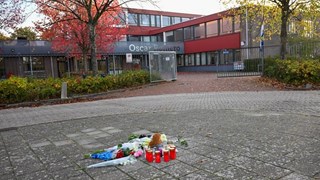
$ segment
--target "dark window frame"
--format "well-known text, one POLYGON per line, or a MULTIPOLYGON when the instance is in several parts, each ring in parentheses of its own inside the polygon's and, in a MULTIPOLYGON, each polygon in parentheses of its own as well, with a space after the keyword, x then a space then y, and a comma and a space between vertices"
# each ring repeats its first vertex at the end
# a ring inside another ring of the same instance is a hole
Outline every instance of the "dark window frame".
POLYGON ((185 27, 183 28, 184 36, 184 41, 194 40, 194 26, 187 26, 189 27, 185 27), (189 29, 189 33, 186 33, 186 29, 189 29), (186 38, 186 36, 187 36, 190 35, 190 37, 186 38))
POLYGON ((140 26, 151 26, 151 16, 148 14, 139 14, 139 20, 140 24, 139 22, 140 26), (148 21, 147 24, 144 24, 144 21, 145 19, 143 19, 146 15, 146 19, 148 21))
POLYGON ((139 24, 139 14, 135 13, 128 13, 128 25, 133 25, 138 26, 139 24), (136 18, 135 23, 130 23, 131 21, 130 20, 131 16, 130 18, 131 15, 136 16, 136 18))
POLYGON ((206 37, 206 28, 205 23, 201 23, 201 24, 194 25, 194 39, 201 39, 206 37), (200 33, 198 37, 197 33, 197 29, 199 28, 198 32, 200 33))

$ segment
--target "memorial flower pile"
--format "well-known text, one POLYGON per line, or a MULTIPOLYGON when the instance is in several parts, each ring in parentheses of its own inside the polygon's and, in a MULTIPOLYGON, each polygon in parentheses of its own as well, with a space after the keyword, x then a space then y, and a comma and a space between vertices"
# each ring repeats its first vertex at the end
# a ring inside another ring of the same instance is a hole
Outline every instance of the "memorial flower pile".
POLYGON ((171 159, 172 160, 176 158, 176 149, 173 143, 169 143, 165 134, 155 133, 151 135, 130 135, 128 139, 130 140, 127 143, 119 144, 110 148, 96 151, 90 154, 86 154, 85 158, 99 159, 104 161, 96 164, 90 165, 86 168, 103 167, 108 166, 121 165, 132 164, 136 162, 138 157, 144 156, 149 163, 153 162, 160 163, 163 156, 164 161, 167 162, 171 159))

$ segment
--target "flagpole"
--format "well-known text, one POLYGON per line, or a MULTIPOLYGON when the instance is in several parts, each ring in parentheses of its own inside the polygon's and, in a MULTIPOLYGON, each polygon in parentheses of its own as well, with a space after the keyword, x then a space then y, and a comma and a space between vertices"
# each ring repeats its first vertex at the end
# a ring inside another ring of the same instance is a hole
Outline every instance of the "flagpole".
POLYGON ((261 63, 262 67, 261 68, 262 72, 262 76, 264 76, 264 18, 265 18, 264 16, 264 12, 265 0, 263 0, 262 15, 262 21, 261 30, 260 34, 261 32, 261 38, 260 36, 261 40, 260 45, 262 57, 262 61, 261 63))
POLYGON ((262 63, 261 61, 262 65, 262 76, 264 76, 264 43, 262 46, 262 63))
POLYGON ((247 55, 246 59, 249 59, 249 39, 248 24, 248 6, 246 3, 246 20, 245 18, 246 22, 246 26, 245 24, 246 28, 246 49, 247 47, 246 52, 246 57, 247 55))

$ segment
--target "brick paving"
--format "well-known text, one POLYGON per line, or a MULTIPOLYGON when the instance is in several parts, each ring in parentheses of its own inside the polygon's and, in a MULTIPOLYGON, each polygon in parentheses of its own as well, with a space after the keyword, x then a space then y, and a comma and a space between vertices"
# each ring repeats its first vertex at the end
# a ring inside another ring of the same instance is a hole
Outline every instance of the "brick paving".
POLYGON ((272 91, 277 89, 268 85, 264 85, 258 82, 259 77, 255 76, 249 77, 223 78, 217 78, 217 74, 208 72, 206 73, 199 73, 181 72, 177 74, 178 80, 170 82, 163 83, 159 85, 150 86, 140 89, 133 90, 129 90, 119 93, 112 93, 104 96, 104 98, 110 98, 131 97, 151 95, 171 94, 184 93, 214 92, 237 91, 272 91))
POLYGON ((320 91, 277 91, 269 87, 261 86, 256 83, 256 77, 230 79, 229 85, 225 84, 228 79, 211 79, 211 74, 201 74, 193 73, 186 76, 194 76, 193 90, 199 88, 199 92, 180 88, 181 92, 171 89, 170 93, 162 95, 152 95, 151 91, 155 88, 161 92, 161 88, 169 89, 186 85, 180 85, 181 81, 172 82, 137 90, 121 92, 127 96, 135 91, 143 92, 138 97, 120 98, 70 104, 0 110, 0 179, 150 179, 304 179, 320 179, 320 91), (166 163, 147 163, 144 158, 139 158, 135 164, 131 165, 89 169, 85 166, 101 161, 89 159, 84 159, 83 155, 97 149, 110 147, 126 141, 129 135, 133 133, 162 132, 175 141, 179 135, 188 141, 189 147, 178 145, 177 159, 166 163), (212 81, 224 84, 230 88, 217 92, 205 91, 216 86, 212 81), (206 83, 196 79, 202 76, 208 78, 206 83), (202 92, 199 85, 203 85, 202 92), (246 85, 241 83, 248 81, 246 85))

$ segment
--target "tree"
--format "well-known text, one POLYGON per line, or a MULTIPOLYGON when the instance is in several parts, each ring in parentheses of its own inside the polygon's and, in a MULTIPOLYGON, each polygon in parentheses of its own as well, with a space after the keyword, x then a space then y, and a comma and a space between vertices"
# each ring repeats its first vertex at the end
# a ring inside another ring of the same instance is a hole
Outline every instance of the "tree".
POLYGON ((13 27, 22 22, 24 18, 23 14, 23 10, 22 5, 23 5, 23 1, 17 0, 0 0, 0 30, 6 30, 13 27))
MULTIPOLYGON (((85 72, 88 72, 87 56, 90 51, 89 29, 87 24, 77 19, 74 20, 64 21, 54 23, 51 27, 48 28, 41 23, 42 22, 37 23, 37 28, 42 34, 42 39, 46 39, 52 41, 52 46, 54 50, 67 53, 71 56, 79 57, 80 54, 84 63, 85 72)), ((100 52, 107 52, 111 49, 110 45, 119 40, 124 33, 126 32, 127 28, 126 26, 116 27, 115 25, 120 25, 123 19, 117 18, 118 14, 123 12, 120 7, 116 10, 108 13, 101 16, 96 27, 96 37, 97 57, 100 52)), ((51 9, 45 12, 48 17, 54 18, 57 17, 57 12, 51 9)), ((72 17, 68 18, 71 19, 72 17)))
POLYGON ((37 34, 29 27, 22 27, 24 28, 19 28, 15 29, 13 33, 11 35, 11 39, 15 39, 19 37, 23 37, 27 39, 28 40, 36 40, 37 34))
POLYGON ((40 13, 47 14, 46 11, 50 10, 57 11, 55 19, 47 19, 48 23, 52 24, 64 21, 68 21, 77 20, 82 22, 86 24, 88 28, 89 32, 90 48, 90 55, 92 63, 93 71, 94 74, 97 74, 98 68, 97 69, 96 48, 96 28, 101 17, 105 14, 109 14, 109 13, 117 10, 120 6, 130 2, 139 1, 144 1, 151 2, 154 0, 122 0, 120 3, 116 0, 35 0, 39 8, 40 13))
MULTIPOLYGON (((226 4, 233 3, 237 4, 239 6, 240 4, 240 9, 244 9, 249 7, 263 9, 267 7, 274 9, 276 8, 275 12, 279 12, 279 16, 278 17, 274 16, 274 19, 268 19, 271 21, 276 21, 280 20, 280 40, 281 46, 280 55, 282 59, 284 59, 286 54, 286 47, 288 39, 288 23, 291 17, 292 18, 298 11, 301 12, 299 13, 308 11, 309 8, 313 6, 313 7, 318 6, 320 5, 320 1, 318 0, 219 0, 226 4)), ((267 15, 268 15, 265 11, 261 10, 257 12, 256 17, 267 15)))
POLYGON ((0 32, 0 40, 9 40, 10 38, 4 34, 0 32))
POLYGON ((294 42, 297 41, 319 41, 320 35, 320 3, 310 3, 310 6, 303 6, 299 9, 293 15, 291 19, 292 22, 290 22, 294 33, 290 38, 289 40, 294 42))

